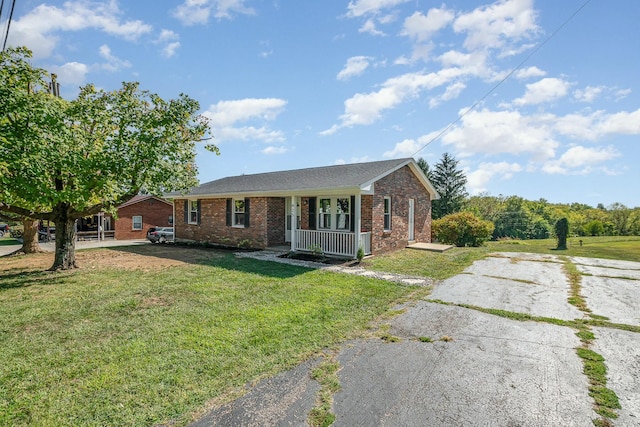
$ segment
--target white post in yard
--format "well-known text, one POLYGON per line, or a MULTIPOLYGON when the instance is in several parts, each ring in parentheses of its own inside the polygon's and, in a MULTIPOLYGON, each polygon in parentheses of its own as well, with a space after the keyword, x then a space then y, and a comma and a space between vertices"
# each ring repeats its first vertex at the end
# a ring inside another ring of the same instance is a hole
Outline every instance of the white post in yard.
POLYGON ((291 217, 291 251, 295 251, 296 247, 296 231, 297 213, 296 196, 291 196, 291 213, 290 211, 291 217))
POLYGON ((358 192, 355 197, 355 207, 353 208, 355 217, 355 224, 354 228, 355 236, 354 235, 355 248, 354 257, 357 257, 358 250, 361 244, 360 240, 361 228, 361 194, 358 192))
POLYGON ((101 223, 101 213, 98 213, 97 216, 97 240, 100 241, 101 223))

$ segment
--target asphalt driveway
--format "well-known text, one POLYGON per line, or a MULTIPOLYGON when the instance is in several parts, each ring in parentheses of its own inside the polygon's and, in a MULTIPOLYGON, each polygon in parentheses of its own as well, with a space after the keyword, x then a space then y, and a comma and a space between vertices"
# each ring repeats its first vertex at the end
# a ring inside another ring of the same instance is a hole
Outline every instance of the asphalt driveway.
MULTIPOLYGON (((402 306, 403 313, 388 322, 389 333, 398 338, 390 342, 375 338, 346 342, 335 356, 341 367, 338 375, 342 389, 334 395, 332 410, 336 417, 335 426, 587 426, 600 417, 594 412, 582 361, 574 350, 581 345, 575 329, 546 322, 518 321, 455 305, 460 304, 565 320, 582 319, 587 315, 568 303, 569 283, 563 271, 563 260, 553 256, 512 253, 503 253, 475 263, 462 274, 436 284, 428 299, 441 302, 415 301, 402 306)), ((315 394, 320 386, 308 376, 317 359, 251 387, 243 397, 229 404, 213 409, 193 426, 232 425, 305 425, 306 415, 315 404, 315 394)), ((640 263, 572 258, 582 275, 582 294, 593 314, 608 317, 610 322, 640 326, 640 263)), ((596 339, 591 348, 605 358, 609 388, 617 393, 622 407, 612 424, 616 426, 640 426, 640 333, 605 327, 592 327, 596 339)))

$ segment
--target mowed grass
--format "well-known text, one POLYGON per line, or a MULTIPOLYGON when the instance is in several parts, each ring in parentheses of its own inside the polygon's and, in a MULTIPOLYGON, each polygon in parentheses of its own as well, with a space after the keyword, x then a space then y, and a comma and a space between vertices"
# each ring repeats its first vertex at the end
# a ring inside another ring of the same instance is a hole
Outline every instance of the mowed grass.
POLYGON ((640 262, 640 236, 610 236, 606 237, 585 237, 568 239, 568 250, 555 250, 557 243, 555 239, 532 240, 505 240, 493 242, 488 242, 485 246, 477 248, 453 248, 442 253, 433 252, 410 249, 406 249, 389 254, 369 258, 364 261, 366 267, 374 270, 428 277, 440 280, 453 276, 460 273, 475 261, 482 259, 492 252, 522 252, 570 256, 626 260, 640 262), (578 241, 583 240, 582 247, 578 241))
POLYGON ((22 243, 16 239, 9 237, 8 234, 5 234, 5 236, 1 238, 0 239, 0 246, 18 245, 22 243))
POLYGON ((212 399, 223 403, 245 383, 288 368, 319 351, 363 332, 370 322, 415 289, 378 280, 313 270, 282 264, 235 258, 232 254, 221 252, 208 260, 183 266, 174 266, 146 271, 111 268, 85 269, 61 273, 3 268, 0 258, 0 347, 3 353, 0 368, 0 425, 25 426, 106 425, 184 425, 212 399))

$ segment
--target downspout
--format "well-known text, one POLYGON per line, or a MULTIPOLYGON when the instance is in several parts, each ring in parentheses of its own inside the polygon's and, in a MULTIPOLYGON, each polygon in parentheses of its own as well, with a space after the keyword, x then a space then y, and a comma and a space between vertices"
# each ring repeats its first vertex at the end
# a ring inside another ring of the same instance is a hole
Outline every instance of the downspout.
POLYGON ((355 245, 355 249, 353 254, 356 259, 358 251, 361 245, 360 239, 361 233, 361 194, 359 190, 355 196, 355 208, 354 206, 355 223, 354 230, 355 234, 354 239, 355 245))
POLYGON ((297 215, 297 211, 296 196, 292 194, 291 199, 291 213, 290 211, 291 217, 291 252, 295 252, 296 244, 296 231, 297 215))

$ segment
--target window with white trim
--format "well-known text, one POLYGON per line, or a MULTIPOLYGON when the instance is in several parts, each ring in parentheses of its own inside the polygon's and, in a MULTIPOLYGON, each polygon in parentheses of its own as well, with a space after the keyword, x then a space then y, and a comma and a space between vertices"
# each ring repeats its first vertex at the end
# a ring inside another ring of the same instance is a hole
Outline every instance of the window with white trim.
POLYGON ((331 198, 320 198, 318 205, 318 229, 331 229, 331 198))
POLYGON ((245 223, 245 199, 233 199, 233 226, 238 227, 244 227, 245 223))
POLYGON ((132 216, 132 230, 141 230, 143 229, 143 225, 142 216, 136 215, 137 216, 132 216))
POLYGON ((391 220, 392 216, 391 201, 391 197, 384 197, 384 231, 390 231, 391 229, 392 222, 391 220))
POLYGON ((318 220, 317 229, 344 231, 351 231, 351 214, 352 216, 351 197, 342 197, 322 197, 318 198, 318 220))
POLYGON ((341 230, 350 230, 350 197, 344 198, 336 198, 336 229, 341 230))
POLYGON ((196 200, 189 200, 188 203, 188 223, 191 224, 197 224, 198 222, 198 201, 196 200))

